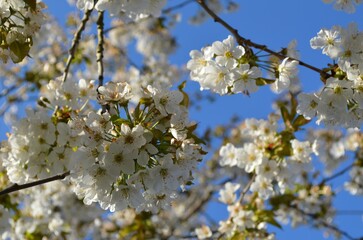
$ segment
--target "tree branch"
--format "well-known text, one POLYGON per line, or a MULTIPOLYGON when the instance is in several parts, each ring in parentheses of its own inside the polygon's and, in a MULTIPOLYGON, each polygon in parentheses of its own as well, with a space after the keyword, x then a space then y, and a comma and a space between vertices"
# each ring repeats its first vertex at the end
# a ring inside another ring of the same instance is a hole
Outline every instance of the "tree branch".
POLYGON ((307 213, 304 211, 296 207, 292 208, 296 210, 299 212, 304 215, 309 217, 312 221, 316 221, 316 224, 321 225, 326 228, 334 231, 345 237, 350 240, 360 240, 360 238, 355 238, 345 231, 342 230, 338 228, 338 227, 324 221, 324 220, 317 218, 318 217, 314 214, 311 214, 307 213))
POLYGON ((242 202, 244 198, 244 197, 249 190, 256 177, 256 173, 255 172, 245 187, 241 193, 240 198, 239 197, 238 202, 242 203, 242 202))
POLYGON ((97 36, 98 40, 97 51, 96 58, 97 56, 98 75, 99 86, 101 86, 103 85, 104 75, 103 57, 104 57, 103 53, 104 49, 104 13, 103 11, 99 11, 98 13, 97 26, 97 36))
POLYGON ((75 52, 80 40, 82 33, 83 32, 93 10, 93 8, 86 11, 80 25, 73 38, 71 47, 69 50, 69 54, 64 72, 62 80, 64 82, 66 81, 71 63, 75 56, 75 52))
POLYGON ((335 215, 363 215, 363 210, 336 210, 335 213, 335 215))
MULTIPOLYGON (((243 37, 239 34, 237 29, 234 28, 222 19, 212 10, 206 5, 205 0, 196 0, 199 5, 214 19, 214 21, 220 24, 224 27, 230 32, 232 33, 238 43, 239 44, 243 46, 253 47, 254 48, 259 49, 277 57, 280 59, 283 59, 287 57, 287 56, 281 53, 277 52, 274 51, 270 49, 265 45, 258 44, 250 40, 243 37)), ((290 60, 295 60, 299 62, 299 65, 303 66, 312 70, 319 73, 320 75, 323 79, 327 79, 330 75, 322 70, 318 68, 299 60, 289 57, 290 60)))
POLYGON ((44 179, 33 182, 20 185, 16 184, 14 184, 11 186, 1 191, 0 192, 0 196, 8 194, 14 192, 24 189, 29 188, 40 185, 50 182, 58 180, 62 180, 70 174, 69 170, 68 172, 44 179))
MULTIPOLYGON (((211 198, 213 196, 214 192, 212 189, 205 189, 207 192, 202 196, 197 196, 200 200, 195 202, 195 204, 190 206, 190 207, 180 219, 182 222, 187 220, 191 218, 190 217, 199 212, 211 198)), ((196 198, 195 200, 197 200, 196 198)))
POLYGON ((355 162, 351 164, 346 167, 340 171, 329 177, 322 179, 320 183, 317 185, 322 185, 342 175, 348 171, 353 167, 355 166, 355 162))

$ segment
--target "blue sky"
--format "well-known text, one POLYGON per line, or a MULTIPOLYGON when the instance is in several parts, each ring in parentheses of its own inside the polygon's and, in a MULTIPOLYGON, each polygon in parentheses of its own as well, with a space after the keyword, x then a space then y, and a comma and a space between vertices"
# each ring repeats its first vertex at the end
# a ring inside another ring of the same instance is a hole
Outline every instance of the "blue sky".
MULTIPOLYGON (((257 0, 251 1, 241 0, 239 10, 231 14, 220 14, 226 21, 239 30, 241 35, 252 40, 257 43, 266 44, 270 49, 279 50, 287 45, 293 39, 297 40, 302 60, 317 67, 324 67, 329 61, 328 57, 322 55, 321 51, 311 49, 309 42, 321 28, 330 28, 334 25, 346 26, 351 22, 357 22, 358 26, 362 29, 363 6, 357 8, 357 12, 351 15, 334 10, 332 5, 325 4, 320 0, 308 0, 300 1, 282 0, 278 1, 266 0, 257 0)), ((208 126, 227 123, 231 117, 236 114, 243 118, 265 118, 272 111, 271 102, 277 97, 267 87, 263 87, 256 93, 249 97, 241 95, 218 97, 216 103, 202 103, 203 108, 199 111, 193 110, 190 118, 199 123, 202 129, 208 126)), ((187 20, 197 10, 194 3, 182 9, 182 21, 173 31, 180 47, 170 60, 175 64, 184 65, 189 59, 189 52, 194 49, 199 50, 203 47, 216 41, 225 39, 230 34, 221 26, 210 19, 200 26, 187 25, 187 20)), ((285 239, 304 240, 308 238, 315 239, 323 239, 322 233, 306 228, 291 229, 287 227, 283 232, 278 231, 277 239, 285 239)), ((361 215, 338 216, 337 221, 343 229, 349 232, 354 236, 363 236, 363 223, 361 215)), ((310 92, 318 89, 322 86, 318 74, 306 69, 300 68, 300 76, 304 90, 310 92)), ((363 210, 363 197, 350 198, 346 193, 341 193, 336 202, 337 209, 350 210, 363 210)), ((47 0, 48 10, 63 25, 68 11, 72 9, 65 1, 55 1, 47 0)), ((218 206, 217 210, 213 210, 209 215, 225 216, 224 210, 218 206)), ((199 88, 197 83, 189 81, 188 90, 193 91, 199 88)), ((169 5, 174 5, 181 2, 181 0, 169 0, 169 5)))

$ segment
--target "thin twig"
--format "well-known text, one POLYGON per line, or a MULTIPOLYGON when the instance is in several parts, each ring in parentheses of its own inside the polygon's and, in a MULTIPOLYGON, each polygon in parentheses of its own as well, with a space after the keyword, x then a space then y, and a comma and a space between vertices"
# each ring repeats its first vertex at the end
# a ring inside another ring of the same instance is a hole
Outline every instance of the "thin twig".
POLYGON ((363 215, 363 210, 336 210, 335 213, 335 215, 363 215))
POLYGON ((338 227, 331 224, 319 218, 318 219, 316 214, 311 214, 304 211, 296 206, 292 206, 292 209, 296 210, 300 213, 304 215, 309 217, 311 220, 316 222, 317 226, 321 225, 328 229, 332 230, 336 232, 350 240, 359 240, 362 238, 355 238, 345 231, 338 228, 338 227))
POLYGON ((8 194, 14 192, 24 189, 29 188, 40 185, 50 182, 58 180, 62 180, 70 174, 69 170, 68 172, 44 179, 33 182, 20 185, 16 184, 14 184, 11 186, 1 191, 0 192, 0 196, 8 194))
POLYGON ((193 0, 187 0, 183 2, 176 5, 175 5, 163 10, 162 13, 165 14, 169 13, 173 11, 181 8, 195 1, 193 0))
MULTIPOLYGON (((209 201, 218 190, 214 189, 210 189, 206 188, 207 189, 200 188, 202 189, 206 192, 201 198, 197 191, 195 197, 195 198, 193 201, 194 204, 191 205, 182 217, 180 217, 180 221, 185 221, 191 218, 194 214, 198 213, 200 209, 202 209, 205 205, 205 204, 209 202, 209 201), (196 200, 200 199, 199 200, 199 201, 196 200)), ((220 183, 215 185, 221 186, 225 185, 228 181, 229 182, 233 181, 236 177, 235 175, 234 177, 225 179, 220 183)))
POLYGON ((255 172, 245 187, 241 193, 240 197, 238 201, 238 202, 242 203, 243 200, 245 196, 249 190, 252 184, 255 180, 256 176, 256 174, 255 172))
POLYGON ((317 185, 322 185, 342 175, 348 171, 355 166, 355 163, 353 163, 349 165, 340 171, 329 177, 322 179, 320 183, 317 185))
POLYGON ((8 88, 4 88, 6 89, 2 90, 0 94, 0 98, 5 97, 3 96, 8 96, 8 93, 9 95, 12 91, 16 90, 19 86, 19 84, 15 84, 11 86, 8 88))
MULTIPOLYGON (((162 14, 167 14, 171 12, 179 9, 185 6, 186 6, 191 3, 195 2, 195 0, 187 0, 183 2, 176 5, 170 7, 166 9, 162 10, 162 14)), ((113 30, 118 28, 125 27, 125 24, 123 23, 108 28, 104 30, 104 32, 105 34, 113 30)), ((146 21, 150 18, 143 18, 136 22, 131 22, 127 24, 128 26, 136 24, 141 23, 144 21, 146 21)))
POLYGON ((83 32, 93 10, 93 8, 86 11, 80 25, 75 34, 73 38, 71 48, 69 49, 69 53, 66 65, 63 76, 62 81, 65 82, 67 78, 69 70, 71 63, 75 56, 76 49, 79 43, 82 33, 83 32))
MULTIPOLYGON (((181 222, 185 221, 191 218, 194 214, 198 213, 200 209, 202 209, 205 205, 210 200, 214 193, 215 192, 211 189, 205 189, 206 193, 201 197, 202 196, 196 195, 195 197, 200 199, 200 200, 195 202, 195 204, 191 205, 185 213, 180 219, 181 222)), ((196 198, 195 200, 197 200, 196 198)))
POLYGON ((324 221, 320 220, 320 224, 327 228, 339 233, 340 235, 344 236, 350 240, 360 240, 360 238, 355 238, 353 237, 348 233, 347 232, 340 229, 336 226, 330 224, 324 221))
MULTIPOLYGON (((270 49, 265 45, 258 44, 250 40, 243 37, 239 34, 237 29, 234 28, 222 19, 212 10, 206 5, 205 0, 196 0, 196 1, 214 20, 214 21, 219 23, 224 27, 230 32, 232 33, 238 43, 239 44, 243 46, 247 46, 259 49, 277 57, 280 59, 283 59, 287 57, 287 56, 281 53, 277 52, 274 51, 270 49)), ((318 68, 304 62, 300 60, 289 57, 290 60, 295 60, 299 62, 299 65, 303 66, 312 70, 319 73, 323 79, 327 79, 330 75, 322 70, 318 68)))

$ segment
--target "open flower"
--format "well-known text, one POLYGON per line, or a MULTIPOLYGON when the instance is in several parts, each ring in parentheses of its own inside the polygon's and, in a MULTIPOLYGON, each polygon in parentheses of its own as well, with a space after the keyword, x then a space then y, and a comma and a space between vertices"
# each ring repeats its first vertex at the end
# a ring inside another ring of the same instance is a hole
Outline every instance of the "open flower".
POLYGON ((99 86, 98 90, 99 95, 100 93, 99 100, 101 104, 116 103, 123 104, 129 100, 132 96, 131 92, 131 88, 129 84, 125 82, 109 82, 104 86, 99 86))

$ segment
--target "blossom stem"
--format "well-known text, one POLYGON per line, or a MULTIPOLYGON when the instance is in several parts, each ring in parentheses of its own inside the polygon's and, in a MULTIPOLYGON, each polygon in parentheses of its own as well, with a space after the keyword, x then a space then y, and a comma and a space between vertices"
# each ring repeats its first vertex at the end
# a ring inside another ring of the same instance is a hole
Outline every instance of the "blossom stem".
MULTIPOLYGON (((258 44, 252 41, 241 36, 238 32, 238 30, 233 27, 218 16, 214 11, 209 8, 205 2, 205 0, 196 0, 199 5, 214 19, 214 21, 220 24, 224 27, 230 32, 232 33, 238 43, 239 44, 243 46, 253 47, 254 48, 259 49, 277 57, 280 59, 283 59, 287 57, 286 55, 278 52, 276 52, 270 49, 265 45, 258 44)), ((303 66, 314 71, 319 73, 322 78, 324 82, 331 75, 320 69, 302 61, 289 57, 290 60, 294 60, 298 61, 299 65, 303 66)))
POLYGON ((78 45, 81 38, 82 32, 83 32, 93 10, 93 8, 86 11, 80 25, 75 34, 73 38, 71 48, 69 49, 69 53, 66 65, 63 76, 62 81, 65 82, 67 78, 71 63, 75 56, 76 49, 78 45))
POLYGON ((0 196, 8 194, 14 192, 24 189, 29 188, 47 183, 58 180, 62 180, 67 177, 70 173, 69 170, 68 172, 44 179, 36 181, 29 183, 18 185, 19 184, 14 184, 11 186, 1 191, 0 192, 0 196))
POLYGON ((131 116, 129 112, 128 106, 127 105, 122 107, 124 108, 124 109, 126 113, 126 115, 128 119, 132 125, 133 127, 133 122, 131 116))

